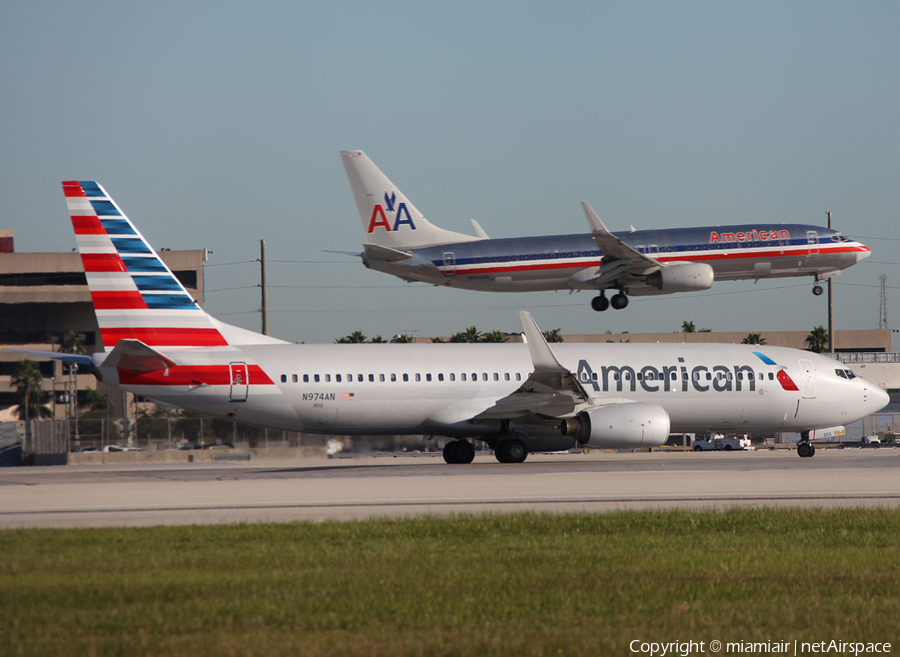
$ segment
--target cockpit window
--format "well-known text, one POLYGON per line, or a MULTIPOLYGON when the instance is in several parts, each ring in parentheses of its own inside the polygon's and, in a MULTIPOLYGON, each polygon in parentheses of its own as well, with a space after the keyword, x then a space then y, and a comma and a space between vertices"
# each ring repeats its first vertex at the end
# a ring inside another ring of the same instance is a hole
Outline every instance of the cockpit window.
POLYGON ((855 373, 851 370, 847 369, 848 370, 844 370, 844 372, 846 376, 846 378, 851 379, 856 378, 856 377, 855 373))
POLYGON ((844 370, 839 369, 835 369, 835 374, 841 378, 847 378, 844 372, 844 370))
POLYGON ((848 241, 848 238, 842 234, 838 233, 831 235, 831 240, 835 242, 843 242, 848 241))

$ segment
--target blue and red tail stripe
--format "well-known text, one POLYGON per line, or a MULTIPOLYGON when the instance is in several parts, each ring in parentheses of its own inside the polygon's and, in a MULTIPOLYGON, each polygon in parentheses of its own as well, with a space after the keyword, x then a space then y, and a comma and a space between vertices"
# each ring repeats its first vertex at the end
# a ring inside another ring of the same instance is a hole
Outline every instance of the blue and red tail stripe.
POLYGON ((208 317, 103 188, 94 181, 64 181, 63 187, 105 348, 110 351, 121 339, 137 339, 151 346, 225 346, 227 342, 208 317), (167 318, 171 320, 171 326, 165 326, 167 318))

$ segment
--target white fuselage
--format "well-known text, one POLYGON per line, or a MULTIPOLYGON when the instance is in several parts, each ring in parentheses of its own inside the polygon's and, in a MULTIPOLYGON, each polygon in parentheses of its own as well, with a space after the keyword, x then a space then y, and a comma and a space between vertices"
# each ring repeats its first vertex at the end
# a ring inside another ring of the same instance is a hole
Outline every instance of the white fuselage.
MULTIPOLYGON (((469 421, 520 387, 534 368, 526 344, 295 345, 279 344, 172 350, 167 353, 180 364, 170 371, 133 375, 106 369, 103 379, 140 395, 217 417, 279 429, 336 434, 431 434, 460 437, 477 437, 497 430, 497 421, 469 421)), ((809 352, 766 346, 678 344, 618 345, 553 345, 552 350, 562 365, 574 373, 594 403, 643 401, 658 404, 668 412, 673 432, 735 431, 743 433, 805 430, 847 424, 880 409, 888 400, 883 390, 861 378, 849 380, 835 373, 843 368, 840 362, 809 352), (782 369, 792 383, 786 387, 778 378, 782 369)), ((545 431, 556 420, 545 422, 537 415, 511 419, 528 430, 545 431)))

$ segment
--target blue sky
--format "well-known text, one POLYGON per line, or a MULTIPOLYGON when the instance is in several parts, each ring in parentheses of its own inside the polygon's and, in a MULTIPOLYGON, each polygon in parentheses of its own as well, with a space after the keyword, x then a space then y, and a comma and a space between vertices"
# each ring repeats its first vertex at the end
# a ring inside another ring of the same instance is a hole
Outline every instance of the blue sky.
MULTIPOLYGON (((813 297, 811 279, 718 283, 708 293, 634 299, 626 311, 593 313, 587 293, 486 294, 406 284, 323 249, 358 251, 365 238, 337 151, 362 148, 435 224, 464 233, 474 217, 492 237, 585 231, 579 200, 589 201, 612 230, 749 222, 825 223, 825 211, 832 210, 836 226, 874 249, 870 258, 836 279, 836 328, 877 328, 880 273, 888 274, 893 298, 900 283, 896 251, 900 243, 900 83, 900 4, 889 2, 621 2, 504 3, 364 2, 88 2, 7 2, 0 5, 0 81, 3 127, 0 133, 0 227, 15 229, 16 251, 68 251, 75 245, 59 182, 68 179, 99 180, 156 248, 209 248, 206 307, 224 321, 259 330, 258 240, 267 242, 271 334, 293 341, 328 342, 356 330, 384 336, 414 330, 417 335, 449 334, 473 324, 482 330, 520 331, 517 309, 531 310, 542 328, 562 328, 564 333, 674 331, 686 320, 718 331, 808 330, 827 321, 825 297, 813 297)), ((900 298, 892 311, 900 328, 900 298)))

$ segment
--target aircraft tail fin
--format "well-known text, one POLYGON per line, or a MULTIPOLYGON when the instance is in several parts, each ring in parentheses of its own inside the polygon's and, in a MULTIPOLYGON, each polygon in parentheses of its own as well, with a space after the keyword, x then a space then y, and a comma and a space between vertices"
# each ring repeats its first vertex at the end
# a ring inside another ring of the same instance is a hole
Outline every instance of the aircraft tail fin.
POLYGON ((121 340, 136 340, 149 347, 209 347, 262 342, 279 341, 219 322, 201 308, 102 186, 93 181, 66 181, 62 183, 105 350, 112 351, 121 340))
POLYGON ((442 244, 476 240, 483 238, 445 230, 431 224, 405 196, 372 161, 363 151, 341 151, 342 159, 360 216, 369 243, 401 250, 442 244))

